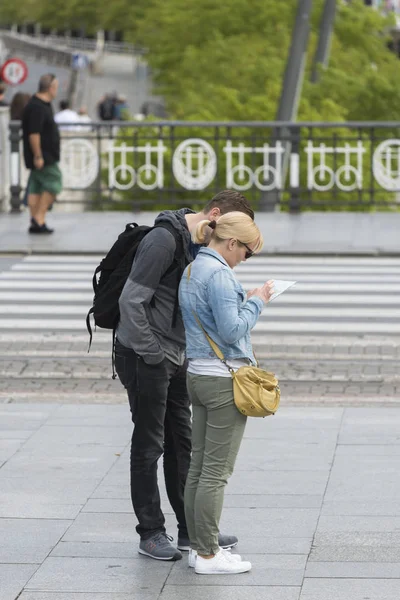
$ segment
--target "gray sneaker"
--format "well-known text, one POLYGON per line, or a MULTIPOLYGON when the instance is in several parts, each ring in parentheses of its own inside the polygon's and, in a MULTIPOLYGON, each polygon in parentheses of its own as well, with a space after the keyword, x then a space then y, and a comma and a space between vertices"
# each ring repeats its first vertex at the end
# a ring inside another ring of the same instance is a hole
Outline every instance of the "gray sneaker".
POLYGON ((220 547, 223 549, 228 549, 236 547, 238 543, 238 539, 236 536, 230 535, 219 534, 218 542, 220 547))
MULTIPOLYGON (((218 539, 219 547, 225 549, 229 549, 235 547, 238 543, 238 537, 231 535, 232 536, 221 534, 219 534, 218 539)), ((178 538, 178 542, 177 546, 179 550, 184 551, 190 551, 190 541, 188 537, 183 537, 183 536, 178 538)))
POLYGON ((140 541, 138 553, 145 555, 157 560, 169 560, 173 561, 180 560, 182 556, 181 552, 171 544, 172 537, 163 532, 158 532, 149 538, 140 541))

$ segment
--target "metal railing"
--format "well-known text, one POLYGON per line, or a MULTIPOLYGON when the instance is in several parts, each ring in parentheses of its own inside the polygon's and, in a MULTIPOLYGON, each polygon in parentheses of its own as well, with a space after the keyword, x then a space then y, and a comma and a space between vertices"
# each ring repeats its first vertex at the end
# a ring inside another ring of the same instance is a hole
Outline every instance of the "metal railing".
MULTIPOLYGON (((71 49, 83 51, 94 52, 98 49, 98 43, 96 39, 82 38, 77 37, 39 34, 17 34, 29 39, 37 40, 49 46, 65 47, 71 49)), ((123 54, 133 54, 144 53, 143 49, 139 48, 128 42, 104 41, 103 48, 104 52, 123 54)))
MULTIPOLYGON (((61 167, 64 178, 64 190, 59 200, 64 203, 78 204, 85 209, 113 210, 128 209, 137 210, 162 207, 199 206, 221 189, 230 188, 242 191, 258 210, 273 210, 279 205, 280 209, 295 212, 303 210, 398 210, 400 185, 400 122, 296 123, 272 122, 227 122, 137 121, 131 122, 109 122, 69 125, 62 130, 61 167)), ((11 201, 13 210, 19 210, 22 189, 20 145, 20 123, 13 121, 10 125, 12 180, 11 201)))
POLYGON ((54 65, 70 68, 72 55, 73 54, 72 50, 58 48, 53 45, 44 43, 44 42, 32 36, 21 34, 17 34, 6 31, 1 31, 0 33, 3 40, 8 49, 14 53, 21 53, 25 56, 38 61, 46 60, 54 65))
POLYGON ((37 33, 17 32, 9 28, 2 28, 0 25, 0 34, 3 36, 8 36, 14 40, 18 40, 32 43, 36 42, 44 46, 64 50, 78 50, 84 52, 98 52, 101 45, 101 51, 108 53, 141 55, 146 53, 145 49, 128 42, 122 41, 117 41, 105 40, 100 44, 98 39, 79 37, 73 37, 70 35, 61 35, 37 33))

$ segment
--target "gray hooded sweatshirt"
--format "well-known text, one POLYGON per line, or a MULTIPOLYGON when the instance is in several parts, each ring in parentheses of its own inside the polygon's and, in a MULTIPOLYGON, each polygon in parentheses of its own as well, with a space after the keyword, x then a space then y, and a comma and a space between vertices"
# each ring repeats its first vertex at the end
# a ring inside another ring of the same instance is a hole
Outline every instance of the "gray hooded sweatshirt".
MULTIPOLYGON (((180 309, 178 313, 175 326, 173 328, 173 316, 179 282, 176 269, 171 269, 171 273, 165 274, 173 262, 176 246, 175 237, 164 227, 157 227, 146 235, 138 247, 130 273, 119 299, 120 319, 116 333, 117 340, 125 346, 134 350, 148 364, 159 364, 165 357, 177 364, 183 364, 185 345, 185 334, 180 309)), ((184 214, 195 212, 189 209, 181 209, 176 211, 164 211, 155 219, 155 224, 166 222, 175 227, 182 237, 186 263, 191 262, 190 245, 190 235, 184 214)))

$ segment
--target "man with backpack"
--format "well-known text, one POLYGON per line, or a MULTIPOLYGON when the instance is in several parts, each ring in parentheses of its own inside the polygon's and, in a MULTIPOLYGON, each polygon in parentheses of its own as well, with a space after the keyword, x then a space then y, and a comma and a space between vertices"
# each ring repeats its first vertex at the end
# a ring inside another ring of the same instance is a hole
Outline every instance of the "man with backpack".
MULTIPOLYGON (((130 272, 119 299, 120 318, 116 329, 115 368, 122 383, 127 390, 134 427, 131 445, 131 494, 133 507, 139 523, 136 528, 140 536, 139 553, 161 560, 179 560, 182 556, 180 550, 189 550, 190 544, 187 531, 184 510, 184 487, 191 457, 191 415, 186 383, 185 338, 184 329, 178 305, 178 289, 183 270, 193 259, 197 249, 192 243, 190 234, 202 219, 214 220, 226 212, 241 211, 255 218, 247 199, 237 191, 225 190, 218 194, 198 213, 188 209, 162 212, 155 220, 155 225, 138 244, 130 272), (166 534, 164 517, 160 505, 160 497, 157 479, 157 461, 164 454, 164 472, 167 495, 178 521, 178 542, 176 547, 171 543, 172 539, 166 534)), ((220 547, 229 548, 237 544, 237 537, 220 535, 220 547)))

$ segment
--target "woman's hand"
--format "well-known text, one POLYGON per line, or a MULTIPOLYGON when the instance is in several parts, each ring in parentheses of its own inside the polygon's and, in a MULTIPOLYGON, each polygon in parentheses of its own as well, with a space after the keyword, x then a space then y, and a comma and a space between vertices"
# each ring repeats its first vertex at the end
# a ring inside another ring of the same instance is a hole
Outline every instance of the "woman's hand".
POLYGON ((262 286, 249 291, 247 294, 247 299, 253 296, 259 297, 264 303, 268 303, 270 299, 274 292, 274 280, 269 280, 262 286))

